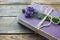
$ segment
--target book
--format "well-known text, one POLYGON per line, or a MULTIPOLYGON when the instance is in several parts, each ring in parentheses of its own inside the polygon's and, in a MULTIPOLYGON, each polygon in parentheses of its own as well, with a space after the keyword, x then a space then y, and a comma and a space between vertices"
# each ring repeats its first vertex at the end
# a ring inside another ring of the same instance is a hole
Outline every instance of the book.
POLYGON ((60 36, 60 25, 59 25, 52 23, 48 22, 50 21, 45 21, 48 16, 50 15, 59 19, 60 17, 60 12, 58 11, 45 6, 37 3, 31 3, 33 4, 26 6, 29 7, 29 6, 34 8, 41 13, 43 13, 47 15, 42 19, 30 18, 26 18, 24 13, 23 15, 23 13, 18 16, 17 19, 18 17, 18 22, 29 28, 39 34, 45 37, 50 40, 59 40, 60 38, 59 34, 60 36), (50 23, 50 25, 49 26, 45 26, 42 28, 41 29, 41 25, 47 24, 50 23), (47 11, 45 11, 46 9, 47 7, 47 11), (52 12, 52 10, 53 10, 53 11, 52 12), (46 17, 46 18, 45 19, 45 17, 46 17), (43 21, 42 22, 42 20, 43 20, 43 21))

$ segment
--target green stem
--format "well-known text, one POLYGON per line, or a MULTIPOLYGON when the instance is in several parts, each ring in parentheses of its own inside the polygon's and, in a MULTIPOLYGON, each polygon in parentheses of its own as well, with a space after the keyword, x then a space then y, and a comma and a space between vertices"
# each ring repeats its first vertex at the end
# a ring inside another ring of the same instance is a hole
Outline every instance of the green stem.
MULTIPOLYGON (((52 20, 50 16, 49 15, 46 19, 46 21, 50 21, 50 18, 54 23, 58 23, 59 22, 60 24, 59 20, 60 22, 60 18, 57 18, 52 16, 52 20)), ((32 16, 35 18, 43 19, 46 15, 41 13, 37 13, 39 14, 33 14, 32 16)))

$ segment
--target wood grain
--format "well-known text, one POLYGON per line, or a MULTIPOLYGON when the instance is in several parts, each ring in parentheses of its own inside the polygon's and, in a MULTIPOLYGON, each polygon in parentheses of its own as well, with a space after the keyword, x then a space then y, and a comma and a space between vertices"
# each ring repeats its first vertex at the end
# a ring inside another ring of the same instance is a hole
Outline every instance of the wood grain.
POLYGON ((18 22, 16 17, 0 17, 0 33, 32 33, 34 32, 29 29, 17 23, 18 22))
POLYGON ((9 5, 13 4, 11 5, 18 4, 16 5, 21 4, 23 4, 21 5, 26 4, 30 4, 31 2, 31 0, 0 0, 0 4, 11 4, 9 5))
POLYGON ((16 16, 20 14, 21 14, 22 9, 28 5, 0 5, 0 16, 16 16))
POLYGON ((32 34, 22 34, 24 35, 20 34, 22 35, 0 35, 0 40, 47 40, 47 39, 41 36, 42 35, 32 34))
POLYGON ((32 3, 28 3, 24 2, 25 3, 19 2, 0 2, 0 5, 28 5, 32 3))
POLYGON ((10 0, 0 0, 0 5, 11 5, 18 4, 16 5, 20 4, 24 5, 22 4, 32 4, 30 3, 35 2, 43 4, 60 4, 60 0, 12 0, 14 1, 10 0))

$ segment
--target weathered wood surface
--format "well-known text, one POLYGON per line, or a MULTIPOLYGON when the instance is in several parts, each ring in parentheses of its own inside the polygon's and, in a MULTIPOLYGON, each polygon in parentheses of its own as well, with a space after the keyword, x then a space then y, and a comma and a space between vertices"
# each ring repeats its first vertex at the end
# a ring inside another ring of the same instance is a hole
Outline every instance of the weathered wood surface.
POLYGON ((32 31, 25 27, 17 23, 17 18, 15 17, 0 17, 0 33, 34 33, 32 31))
POLYGON ((18 4, 16 5, 21 4, 30 4, 31 2, 31 0, 0 0, 0 4, 18 4))
POLYGON ((60 0, 0 0, 0 4, 32 4, 30 3, 35 2, 43 4, 60 4, 60 0))
POLYGON ((30 2, 30 0, 0 0, 0 2, 30 2))
POLYGON ((42 35, 32 34, 22 34, 18 35, 0 35, 0 40, 47 40, 47 39, 41 36, 42 35))
POLYGON ((28 5, 0 5, 0 16, 16 16, 20 14, 22 9, 28 5))

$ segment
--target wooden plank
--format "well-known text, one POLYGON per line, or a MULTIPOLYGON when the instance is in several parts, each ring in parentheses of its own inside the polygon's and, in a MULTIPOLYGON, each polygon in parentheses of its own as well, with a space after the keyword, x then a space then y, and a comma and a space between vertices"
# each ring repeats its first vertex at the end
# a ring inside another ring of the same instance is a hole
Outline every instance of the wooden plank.
POLYGON ((22 9, 28 5, 0 5, 0 16, 16 16, 20 14, 22 9))
POLYGON ((19 35, 0 35, 0 40, 47 40, 47 39, 39 35, 35 34, 21 34, 19 35))
POLYGON ((25 3, 19 2, 1 2, 0 5, 28 5, 32 3, 27 3, 23 2, 25 3))
POLYGON ((0 0, 0 4, 17 4, 15 3, 20 4, 27 4, 31 3, 31 0, 0 0))
POLYGON ((0 0, 0 2, 27 2, 29 0, 0 0))
POLYGON ((25 28, 25 27, 18 24, 17 22, 17 18, 15 17, 0 17, 0 33, 34 33, 32 31, 27 28, 25 28))
POLYGON ((30 3, 35 2, 43 4, 60 4, 60 0, 0 0, 0 6, 2 4, 3 5, 10 4, 8 5, 19 4, 32 4, 30 3))

